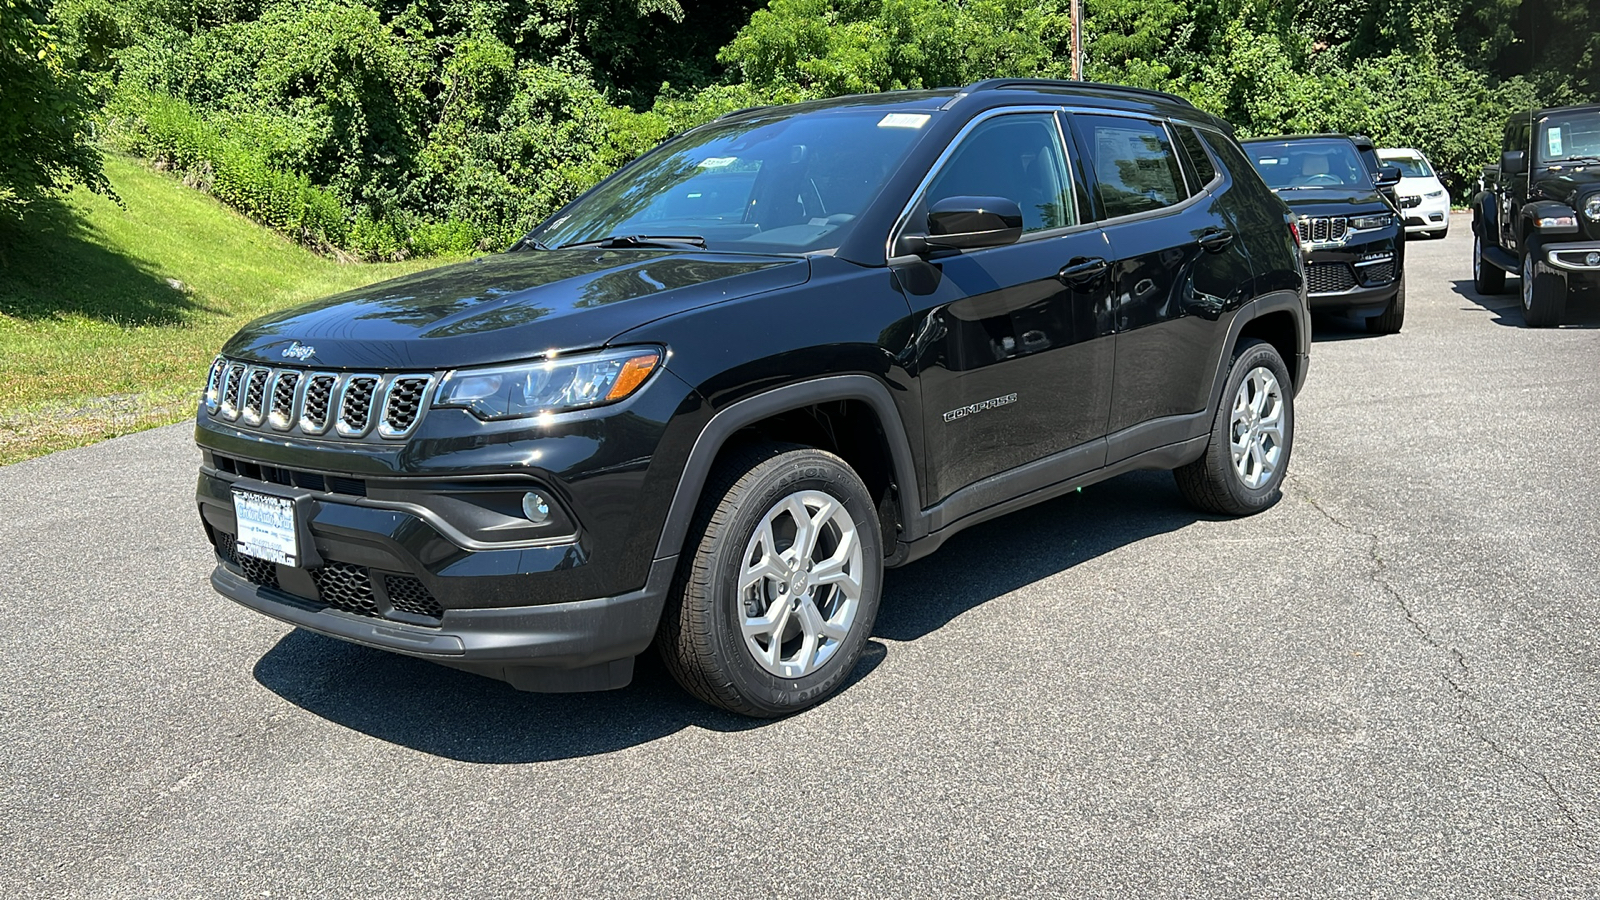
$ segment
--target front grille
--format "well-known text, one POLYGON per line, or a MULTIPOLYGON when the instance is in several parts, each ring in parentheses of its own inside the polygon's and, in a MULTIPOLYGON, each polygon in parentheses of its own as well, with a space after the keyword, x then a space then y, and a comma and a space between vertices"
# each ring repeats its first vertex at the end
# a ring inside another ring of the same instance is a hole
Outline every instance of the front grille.
POLYGON ((1334 293, 1346 291, 1356 287, 1356 281, 1350 265, 1340 262, 1307 263, 1306 273, 1308 292, 1313 294, 1334 293))
MULTIPOLYGON (((357 615, 392 619, 410 624, 429 624, 416 622, 415 617, 441 620, 445 611, 420 579, 410 575, 375 573, 363 566, 329 560, 323 566, 308 570, 324 605, 357 615), (375 586, 375 578, 381 578, 381 585, 375 586), (396 612, 403 615, 398 618, 390 614, 396 612)), ((248 580, 259 586, 283 590, 278 581, 276 564, 236 552, 236 536, 216 529, 213 533, 216 551, 224 561, 238 566, 248 580)))
POLYGON ((385 591, 392 607, 398 611, 437 619, 442 618, 443 609, 420 580, 411 576, 387 575, 383 578, 385 591))
POLYGON ((378 616, 379 611, 368 571, 365 567, 345 563, 331 562, 310 571, 323 601, 330 606, 359 615, 378 616))
POLYGON ((368 494, 365 479, 285 468, 238 459, 220 454, 212 454, 213 465, 219 470, 228 474, 321 492, 338 493, 364 497, 368 494))
POLYGON ((236 554, 237 561, 247 580, 259 586, 273 588, 279 588, 276 564, 272 562, 243 554, 236 554))
POLYGON ((1387 284, 1393 281, 1395 276, 1395 267, 1391 260, 1360 267, 1363 281, 1366 285, 1373 286, 1387 284))
POLYGON ((308 436, 327 436, 330 431, 342 438, 359 439, 375 431, 384 439, 401 439, 414 431, 426 408, 429 390, 436 380, 432 374, 412 373, 391 375, 355 373, 313 372, 291 368, 273 368, 219 360, 208 374, 206 411, 210 416, 250 428, 268 427, 279 432, 297 431, 308 436))
POLYGON ((1302 241, 1310 243, 1342 242, 1348 231, 1348 219, 1343 217, 1307 217, 1299 219, 1298 225, 1302 241))

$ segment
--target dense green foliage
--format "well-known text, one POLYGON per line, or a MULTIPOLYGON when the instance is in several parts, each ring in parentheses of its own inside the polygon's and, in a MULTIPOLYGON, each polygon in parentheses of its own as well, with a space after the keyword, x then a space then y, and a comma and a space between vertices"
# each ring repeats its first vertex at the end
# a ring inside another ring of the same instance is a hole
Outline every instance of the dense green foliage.
POLYGON ((78 74, 66 66, 43 0, 0 0, 0 217, 16 218, 28 202, 41 194, 79 183, 103 191, 107 189, 98 154, 84 137, 92 104, 78 74))
MULTIPOLYGON (((181 173, 186 180, 312 247, 371 259, 499 247, 661 138, 737 106, 856 92, 953 85, 995 75, 1067 75, 1068 0, 770 0, 696 5, 674 0, 55 0, 54 17, 65 55, 99 92, 110 144, 181 173)), ((1586 0, 1323 0, 1317 3, 1262 0, 1086 0, 1088 76, 1175 91, 1253 134, 1319 130, 1365 132, 1382 145, 1416 146, 1427 152, 1459 192, 1493 156, 1502 115, 1512 107, 1600 97, 1600 39, 1586 24, 1586 0)))

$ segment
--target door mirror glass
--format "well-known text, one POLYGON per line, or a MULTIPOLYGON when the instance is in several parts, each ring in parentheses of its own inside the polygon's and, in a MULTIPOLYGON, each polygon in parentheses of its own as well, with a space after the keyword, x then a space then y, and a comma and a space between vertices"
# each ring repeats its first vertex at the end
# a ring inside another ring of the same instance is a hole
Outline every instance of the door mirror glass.
POLYGON ((929 247, 945 249, 970 249, 1015 243, 1024 233, 1024 217, 1020 206, 1015 200, 992 196, 954 196, 935 201, 929 208, 925 241, 929 247))
POLYGON ((1501 156, 1501 172, 1505 175, 1513 175, 1522 173, 1525 169, 1525 152, 1521 150, 1504 151, 1501 156))
POLYGON ((1400 182, 1402 175, 1401 169, 1397 166, 1389 165, 1384 165, 1379 167, 1376 173, 1375 183, 1380 188, 1386 188, 1395 186, 1400 182))

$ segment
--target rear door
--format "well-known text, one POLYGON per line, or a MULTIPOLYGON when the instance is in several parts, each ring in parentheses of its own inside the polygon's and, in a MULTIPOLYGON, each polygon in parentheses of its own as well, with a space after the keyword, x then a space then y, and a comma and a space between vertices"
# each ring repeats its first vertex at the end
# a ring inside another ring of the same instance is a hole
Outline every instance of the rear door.
POLYGON ((1186 160, 1169 124, 1154 118, 1109 113, 1071 115, 1072 129, 1090 173, 1094 203, 1113 252, 1110 288, 1116 349, 1108 434, 1108 463, 1190 437, 1210 423, 1203 421, 1226 327, 1225 314, 1240 305, 1251 291, 1252 273, 1236 217, 1229 215, 1217 165, 1191 131, 1180 132, 1198 156, 1186 160))
POLYGON ((907 234, 923 233, 928 205, 946 197, 983 196, 1011 198, 1023 208, 1025 234, 1016 244, 960 252, 946 251, 892 261, 892 268, 912 310, 914 329, 911 348, 924 400, 928 498, 934 504, 968 485, 1071 448, 1079 450, 1063 464, 1082 472, 1104 464, 1103 437, 1111 392, 1112 346, 1105 267, 1109 265, 1107 239, 1082 213, 1058 120, 1049 108, 991 114, 969 125, 933 169, 902 225, 907 234))

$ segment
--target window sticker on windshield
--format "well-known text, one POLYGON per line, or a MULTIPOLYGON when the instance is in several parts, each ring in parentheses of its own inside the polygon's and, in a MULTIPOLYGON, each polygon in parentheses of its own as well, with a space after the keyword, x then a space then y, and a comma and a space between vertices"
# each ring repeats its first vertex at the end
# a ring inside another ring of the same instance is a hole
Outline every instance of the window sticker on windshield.
POLYGON ((737 157, 711 157, 702 160, 698 165, 702 168, 719 168, 728 166, 737 161, 737 157))
POLYGON ((884 116, 878 123, 879 128, 907 128, 920 129, 931 117, 927 114, 899 113, 891 113, 884 116))
POLYGON ((1562 145, 1561 127, 1550 127, 1547 132, 1548 154, 1553 157, 1562 155, 1563 152, 1562 145))

